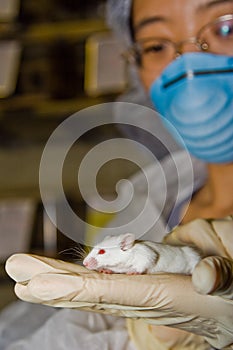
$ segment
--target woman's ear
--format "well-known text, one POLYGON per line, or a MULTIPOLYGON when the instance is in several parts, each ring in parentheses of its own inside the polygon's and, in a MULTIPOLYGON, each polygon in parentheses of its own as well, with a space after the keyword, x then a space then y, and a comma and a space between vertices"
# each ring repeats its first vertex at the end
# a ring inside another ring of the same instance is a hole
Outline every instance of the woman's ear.
POLYGON ((125 251, 129 249, 134 245, 135 239, 135 235, 131 233, 127 233, 121 236, 120 246, 121 250, 125 251))

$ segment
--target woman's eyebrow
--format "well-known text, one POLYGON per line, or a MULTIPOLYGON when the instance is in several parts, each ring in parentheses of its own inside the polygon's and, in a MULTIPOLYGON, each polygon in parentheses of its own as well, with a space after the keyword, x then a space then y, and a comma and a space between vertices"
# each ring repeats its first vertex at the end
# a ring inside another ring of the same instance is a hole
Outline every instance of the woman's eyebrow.
POLYGON ((233 0, 213 0, 208 2, 204 4, 203 4, 198 7, 198 11, 200 11, 211 8, 212 7, 226 3, 233 4, 233 0))
MULTIPOLYGON (((159 22, 164 22, 168 20, 165 17, 161 16, 150 16, 152 17, 148 17, 141 20, 136 24, 135 23, 134 29, 133 29, 135 33, 144 27, 151 24, 159 22)), ((198 13, 200 11, 206 10, 212 7, 220 5, 226 3, 233 4, 233 0, 212 0, 208 2, 200 5, 199 5, 197 9, 198 13)))
POLYGON ((135 26, 134 28, 134 32, 136 32, 146 26, 150 24, 152 24, 158 22, 162 22, 166 21, 165 17, 158 16, 154 16, 152 17, 148 17, 139 21, 135 26))

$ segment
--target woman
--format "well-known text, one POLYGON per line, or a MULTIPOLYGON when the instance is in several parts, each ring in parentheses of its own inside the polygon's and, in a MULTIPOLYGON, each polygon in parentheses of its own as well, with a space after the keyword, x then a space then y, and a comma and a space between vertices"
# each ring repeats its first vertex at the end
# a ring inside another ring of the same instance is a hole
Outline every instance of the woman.
MULTIPOLYGON (((16 255, 8 260, 7 271, 17 282, 16 293, 23 300, 55 306, 95 311, 129 317, 128 329, 135 345, 128 343, 127 348, 149 349, 192 349, 229 348, 233 343, 233 279, 232 218, 218 219, 233 214, 233 106, 232 102, 233 90, 232 78, 233 64, 233 0, 221 0, 111 0, 109 4, 109 22, 115 29, 127 36, 127 43, 130 47, 126 55, 136 66, 142 83, 165 122, 168 120, 178 130, 191 154, 207 163, 208 171, 207 180, 201 189, 196 192, 187 208, 183 208, 185 225, 173 231, 166 239, 169 244, 194 244, 200 248, 204 255, 215 255, 215 257, 205 258, 194 271, 193 280, 186 276, 159 275, 155 276, 107 276, 88 272, 79 266, 41 257, 32 257, 28 255, 16 255), (191 220, 210 217, 216 220, 191 220), (131 318, 140 318, 136 322, 131 318)), ((124 343, 119 349, 127 347, 124 343)))

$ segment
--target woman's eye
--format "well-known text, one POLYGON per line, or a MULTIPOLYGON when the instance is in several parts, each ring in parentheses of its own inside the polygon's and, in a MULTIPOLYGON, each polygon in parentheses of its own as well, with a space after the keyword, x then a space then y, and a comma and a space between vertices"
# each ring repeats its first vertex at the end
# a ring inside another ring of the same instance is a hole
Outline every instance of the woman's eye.
POLYGON ((226 38, 232 35, 233 35, 233 20, 231 23, 225 22, 227 23, 220 24, 222 25, 217 28, 216 27, 215 34, 221 37, 226 37, 226 38))
POLYGON ((164 50, 165 50, 165 44, 164 46, 161 42, 161 44, 152 45, 147 47, 144 47, 143 52, 146 53, 159 53, 164 50))
POLYGON ((98 252, 98 254, 101 254, 99 255, 105 254, 105 250, 104 249, 100 249, 98 252))

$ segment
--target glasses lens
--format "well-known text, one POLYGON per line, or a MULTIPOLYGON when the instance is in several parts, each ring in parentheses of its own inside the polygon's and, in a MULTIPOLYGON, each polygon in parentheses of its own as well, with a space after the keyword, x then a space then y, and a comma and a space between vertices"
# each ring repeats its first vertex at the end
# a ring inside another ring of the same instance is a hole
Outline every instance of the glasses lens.
POLYGON ((207 43, 209 52, 226 55, 233 55, 233 16, 226 16, 221 18, 217 21, 213 23, 206 26, 201 33, 199 40, 202 43, 207 43))
POLYGON ((174 44, 171 42, 166 40, 154 38, 150 38, 152 39, 148 39, 137 42, 137 51, 139 56, 140 54, 140 60, 142 67, 148 70, 154 70, 156 66, 158 68, 163 67, 167 64, 173 59, 175 55, 175 51, 174 44))

